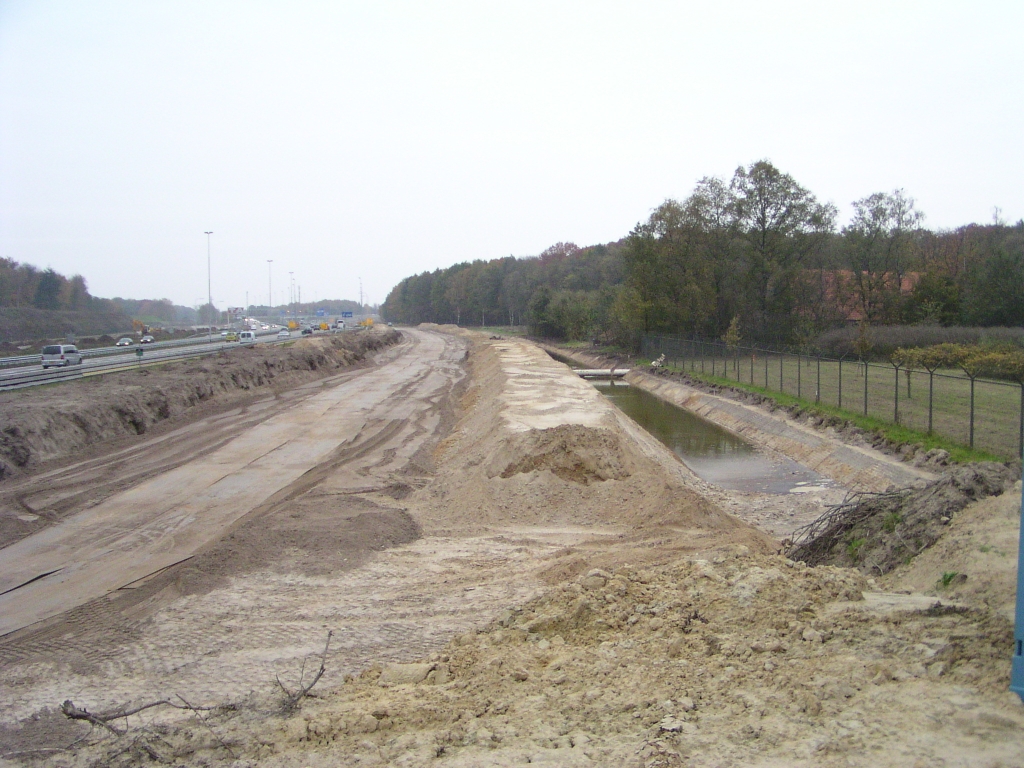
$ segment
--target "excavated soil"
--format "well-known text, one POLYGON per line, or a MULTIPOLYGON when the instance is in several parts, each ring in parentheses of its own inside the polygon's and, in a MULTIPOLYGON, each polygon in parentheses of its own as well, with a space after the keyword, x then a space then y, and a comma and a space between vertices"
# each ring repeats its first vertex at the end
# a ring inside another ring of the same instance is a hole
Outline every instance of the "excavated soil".
POLYGON ((35 648, 13 644, 0 676, 7 690, 0 760, 35 766, 335 766, 340 765, 875 766, 1023 766, 1024 706, 1008 690, 1016 526, 1009 493, 956 510, 932 548, 878 582, 854 569, 805 565, 782 556, 776 539, 723 511, 724 505, 758 519, 757 506, 741 494, 716 493, 585 383, 529 343, 461 336, 469 346, 467 379, 444 396, 458 418, 449 431, 439 425, 429 456, 395 468, 339 520, 325 500, 338 498, 330 473, 257 526, 274 531, 283 552, 264 567, 232 568, 228 536, 210 561, 192 564, 206 581, 195 591, 169 583, 121 634, 83 638, 74 665, 56 626, 35 648), (100 714, 161 699, 213 709, 156 708, 112 721, 119 733, 64 719, 56 709, 65 697, 100 714), (380 552, 345 549, 346 527, 379 536, 380 552), (322 663, 325 673, 305 699, 291 705, 286 694, 308 683, 322 663), (936 568, 963 572, 968 578, 937 588, 936 568), (324 538, 309 548, 310 530, 324 538), (339 556, 359 560, 343 568, 339 556))
POLYGON ((390 330, 301 340, 291 345, 263 345, 243 347, 208 358, 178 362, 57 385, 0 393, 0 546, 6 546, 116 492, 218 447, 242 425, 259 423, 275 410, 329 382, 340 380, 366 367, 371 356, 400 342, 400 333, 390 330), (144 436, 146 444, 162 443, 164 449, 157 461, 139 444, 144 436), (64 471, 75 464, 81 471, 64 471))
POLYGON ((239 394, 292 387, 352 366, 401 338, 399 333, 392 330, 375 333, 350 333, 299 341, 292 345, 266 345, 244 346, 206 358, 173 362, 155 368, 88 378, 70 385, 57 385, 0 393, 0 482, 45 463, 75 454, 95 444, 145 433, 157 424, 168 420, 177 421, 199 405, 240 401, 239 394))
POLYGON ((835 565, 858 568, 867 575, 883 575, 931 547, 941 536, 955 515, 973 501, 1000 495, 1013 486, 1020 474, 1001 464, 983 462, 952 468, 946 475, 924 487, 885 494, 857 496, 834 509, 834 513, 815 523, 816 532, 811 531, 786 553, 792 558, 813 565, 835 565))

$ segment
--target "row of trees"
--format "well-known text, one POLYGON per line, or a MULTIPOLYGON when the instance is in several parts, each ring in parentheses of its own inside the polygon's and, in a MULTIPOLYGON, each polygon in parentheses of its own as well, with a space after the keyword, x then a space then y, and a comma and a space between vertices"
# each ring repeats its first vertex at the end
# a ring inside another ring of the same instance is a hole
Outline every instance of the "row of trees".
MULTIPOLYGON (((89 295, 85 279, 80 275, 76 275, 69 279, 51 269, 41 270, 29 264, 21 264, 10 258, 0 258, 0 307, 30 307, 46 310, 88 311, 93 305, 94 299, 89 295)), ((110 311, 106 306, 102 311, 110 311)))
POLYGON ((610 320, 610 309, 623 278, 624 261, 621 242, 580 249, 574 243, 558 243, 545 250, 539 257, 520 259, 511 256, 495 260, 467 262, 407 278, 391 291, 381 308, 382 316, 391 321, 416 324, 422 322, 451 323, 463 325, 530 325, 537 334, 575 339, 603 329, 610 320))
POLYGON ((781 344, 804 343, 827 329, 850 324, 1024 325, 1024 221, 1009 226, 995 215, 993 225, 967 225, 950 231, 930 231, 923 227, 924 215, 902 190, 875 193, 854 202, 851 221, 839 229, 835 205, 823 202, 768 161, 737 168, 731 179, 703 178, 684 201, 667 200, 620 242, 584 248, 560 242, 536 258, 477 261, 410 277, 394 288, 381 309, 389 320, 412 323, 428 321, 464 324, 527 324, 536 334, 573 339, 596 335, 634 346, 642 334, 658 332, 720 338, 734 320, 748 341, 781 344))

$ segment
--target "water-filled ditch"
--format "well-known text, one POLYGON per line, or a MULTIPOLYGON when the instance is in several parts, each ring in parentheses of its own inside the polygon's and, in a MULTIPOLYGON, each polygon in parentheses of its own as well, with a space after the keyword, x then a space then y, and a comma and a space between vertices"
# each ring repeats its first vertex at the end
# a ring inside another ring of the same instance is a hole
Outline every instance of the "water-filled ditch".
POLYGON ((669 448, 697 475, 708 482, 733 490, 779 494, 807 492, 833 484, 828 479, 793 461, 781 456, 768 456, 758 451, 752 444, 706 420, 638 388, 622 382, 594 381, 595 386, 627 415, 669 448))

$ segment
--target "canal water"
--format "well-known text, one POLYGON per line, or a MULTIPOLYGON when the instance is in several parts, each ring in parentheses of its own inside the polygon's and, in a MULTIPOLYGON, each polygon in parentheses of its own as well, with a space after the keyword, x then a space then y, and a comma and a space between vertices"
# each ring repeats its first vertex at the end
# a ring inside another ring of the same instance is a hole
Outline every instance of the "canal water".
POLYGON ((674 452, 693 472, 706 481, 731 490, 780 494, 809 492, 831 485, 831 481, 785 457, 768 456, 756 450, 750 443, 706 420, 640 389, 623 382, 593 381, 594 385, 620 409, 674 452))

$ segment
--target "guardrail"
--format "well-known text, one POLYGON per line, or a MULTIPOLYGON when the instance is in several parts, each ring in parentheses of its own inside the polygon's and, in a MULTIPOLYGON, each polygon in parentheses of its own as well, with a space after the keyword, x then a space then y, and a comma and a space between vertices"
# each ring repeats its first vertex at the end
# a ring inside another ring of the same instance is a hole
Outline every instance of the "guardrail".
MULTIPOLYGON (((157 342, 141 345, 145 349, 164 349, 223 341, 219 334, 211 336, 194 337, 157 342)), ((41 364, 41 354, 37 354, 6 357, 0 357, 0 368, 22 367, 41 364)), ((139 343, 133 343, 133 345, 125 347, 101 347, 84 350, 80 350, 86 359, 121 354, 139 347, 139 343)), ((276 330, 256 331, 257 336, 263 336, 277 334, 276 330)))
MULTIPOLYGON (((159 348, 157 344, 151 344, 129 348, 103 348, 115 350, 117 354, 126 355, 134 353, 134 358, 96 363, 87 366, 84 364, 53 369, 43 369, 34 367, 29 370, 13 372, 0 378, 0 390, 14 389, 76 379, 88 375, 136 369, 142 366, 187 358, 204 356, 238 348, 240 345, 234 342, 225 342, 205 350, 196 350, 191 348, 196 342, 189 340, 190 344, 159 348), (142 355, 138 356, 138 350, 143 350, 142 355)), ((85 361, 95 356, 90 354, 96 350, 87 350, 85 361)), ((263 331, 258 335, 267 336, 278 332, 263 331)), ((278 340, 269 340, 262 343, 278 343, 278 340)), ((208 344, 210 339, 204 338, 200 342, 208 344)), ((109 356, 111 352, 101 356, 109 356)))
POLYGON ((83 366, 64 367, 54 370, 39 368, 14 376, 9 379, 0 379, 0 389, 11 389, 23 387, 40 385, 46 383, 58 382, 73 379, 82 378, 84 373, 83 366))

